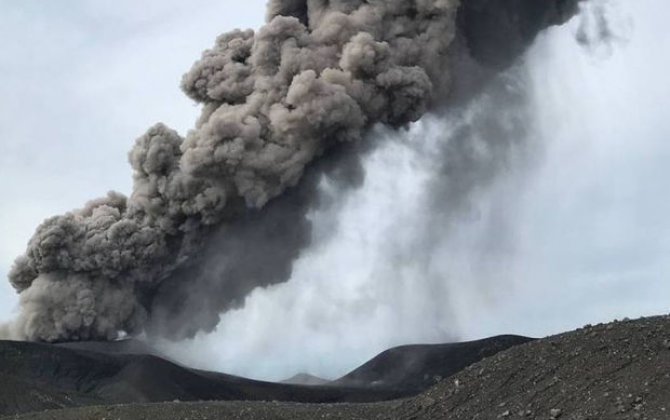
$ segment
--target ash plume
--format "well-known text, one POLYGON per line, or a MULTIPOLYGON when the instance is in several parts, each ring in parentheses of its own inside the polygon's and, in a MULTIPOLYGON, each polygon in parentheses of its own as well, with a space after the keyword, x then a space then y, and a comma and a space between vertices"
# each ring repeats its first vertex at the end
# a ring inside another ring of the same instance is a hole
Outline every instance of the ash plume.
POLYGON ((271 1, 266 25, 257 32, 238 30, 222 35, 183 78, 182 87, 186 94, 204 106, 195 128, 184 137, 160 123, 139 138, 129 156, 134 172, 134 188, 129 198, 115 193, 89 203, 82 209, 48 219, 36 231, 25 254, 17 259, 8 278, 20 295, 22 312, 14 327, 18 336, 33 340, 112 339, 121 331, 139 331, 149 315, 146 300, 167 277, 199 251, 203 232, 214 226, 231 225, 249 209, 257 209, 298 183, 307 165, 334 145, 356 141, 376 122, 400 127, 421 117, 430 104, 432 91, 448 83, 446 68, 449 46, 455 36, 456 0, 390 1, 271 1))
MULTIPOLYGON (((134 173, 133 190, 129 197, 113 192, 67 214, 47 219, 36 231, 25 254, 17 259, 8 278, 20 295, 21 313, 14 324, 0 328, 0 336, 41 341, 115 339, 121 331, 134 334, 148 329, 162 335, 181 337, 214 327, 221 312, 240 304, 251 289, 288 280, 293 261, 310 242, 310 223, 305 214, 317 204, 315 190, 320 178, 327 175, 343 187, 360 184, 362 176, 358 158, 363 137, 376 123, 398 128, 418 120, 431 108, 444 104, 447 96, 469 95, 472 91, 462 86, 450 93, 454 72, 469 72, 459 59, 462 53, 492 68, 509 65, 545 26, 562 22, 574 13, 576 0, 554 0, 540 3, 533 0, 472 0, 385 0, 270 0, 266 25, 256 32, 236 30, 222 35, 182 79, 182 90, 203 107, 195 127, 184 138, 164 124, 156 124, 137 140, 128 157, 134 173)), ((469 77, 459 77, 465 87, 469 77)))
MULTIPOLYGON (((438 211, 431 217, 414 221, 416 231, 423 225, 427 234, 418 238, 412 249, 425 249, 446 231, 444 227, 437 230, 432 226, 444 226, 466 210, 469 192, 487 186, 501 171, 498 166, 509 158, 511 144, 520 143, 526 134, 521 130, 528 115, 521 110, 520 85, 509 77, 499 77, 502 70, 510 66, 532 42, 539 31, 548 25, 561 23, 574 14, 576 3, 569 1, 547 2, 538 7, 534 0, 511 1, 489 0, 461 3, 456 20, 456 36, 449 48, 447 71, 451 79, 449 92, 437 92, 432 99, 432 119, 444 120, 445 132, 458 131, 457 139, 451 139, 445 134, 437 157, 444 167, 444 173, 436 174, 432 196, 438 211), (483 141, 492 152, 490 162, 475 156, 477 141, 483 141), (476 118, 454 118, 472 107, 478 109, 476 118), (515 132, 502 121, 517 120, 515 132), (486 106, 473 106, 472 101, 490 103, 486 106), (482 100, 482 96, 498 98, 494 101, 482 100)), ((360 161, 395 136, 386 136, 383 130, 375 130, 362 142, 352 142, 331 147, 327 156, 308 166, 300 183, 269 203, 260 211, 248 211, 233 224, 225 224, 208 236, 201 252, 166 279, 152 298, 149 328, 155 335, 177 339, 191 337, 198 331, 211 331, 219 324, 222 312, 242 306, 252 289, 285 282, 292 278, 294 264, 303 251, 321 246, 315 236, 323 236, 323 232, 314 232, 309 212, 329 213, 334 225, 339 218, 337 210, 352 188, 361 187, 366 173, 360 161), (318 184, 325 177, 330 187, 338 189, 324 195, 318 184)), ((322 219, 315 228, 320 231, 324 228, 322 219)), ((424 275, 419 281, 430 282, 424 275)), ((415 255, 414 259, 425 259, 415 255)))

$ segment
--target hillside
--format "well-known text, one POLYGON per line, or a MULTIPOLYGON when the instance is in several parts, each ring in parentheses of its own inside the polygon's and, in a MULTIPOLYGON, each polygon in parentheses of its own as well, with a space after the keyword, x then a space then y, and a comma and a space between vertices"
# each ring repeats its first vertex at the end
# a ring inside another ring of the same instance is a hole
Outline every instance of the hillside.
POLYGON ((10 418, 40 420, 117 418, 130 420, 151 418, 174 419, 311 419, 318 418, 341 419, 573 419, 670 419, 670 316, 651 318, 598 325, 516 346, 485 359, 446 379, 420 395, 403 400, 372 404, 321 404, 317 405, 286 403, 233 402, 205 403, 175 403, 84 408, 29 414, 10 418))
POLYGON ((427 389, 443 379, 456 373, 476 362, 514 346, 532 341, 530 338, 517 336, 499 336, 486 339, 467 342, 430 345, 414 345, 397 347, 387 350, 345 376, 333 382, 335 385, 413 390, 417 393, 427 389))
POLYGON ((495 338, 470 343, 429 346, 414 346, 387 351, 340 380, 330 383, 299 377, 290 383, 273 383, 251 380, 235 376, 187 368, 155 355, 155 351, 142 343, 131 340, 102 343, 45 344, 22 342, 0 342, 0 414, 16 414, 49 409, 97 405, 130 404, 181 401, 278 401, 308 403, 357 403, 383 401, 416 395, 434 385, 436 377, 460 370, 467 365, 518 343, 505 337, 495 338), (406 359, 417 361, 410 369, 407 363, 378 363, 388 353, 395 354, 402 353, 406 359), (377 375, 391 380, 386 384, 377 383, 377 375), (452 349, 467 349, 467 354, 462 354, 452 349))

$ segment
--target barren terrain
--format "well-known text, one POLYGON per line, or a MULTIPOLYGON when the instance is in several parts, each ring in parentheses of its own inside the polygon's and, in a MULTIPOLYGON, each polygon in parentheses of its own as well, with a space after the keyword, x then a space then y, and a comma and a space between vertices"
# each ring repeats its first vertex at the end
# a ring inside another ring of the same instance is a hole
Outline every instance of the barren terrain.
MULTIPOLYGON (((308 404, 291 402, 173 402, 149 404, 128 404, 72 408, 7 416, 18 419, 169 419, 313 419, 318 418, 341 419, 563 419, 579 420, 596 419, 670 419, 670 316, 660 316, 587 327, 571 332, 515 346, 468 366, 417 396, 392 401, 373 403, 308 404)), ((9 388, 58 404, 63 402, 88 403, 81 395, 64 395, 41 389, 20 389, 26 384, 15 378, 13 384, 3 380, 4 396, 9 388)), ((369 387, 362 387, 360 392, 371 392, 369 387)), ((321 391, 325 387, 312 387, 321 391)))

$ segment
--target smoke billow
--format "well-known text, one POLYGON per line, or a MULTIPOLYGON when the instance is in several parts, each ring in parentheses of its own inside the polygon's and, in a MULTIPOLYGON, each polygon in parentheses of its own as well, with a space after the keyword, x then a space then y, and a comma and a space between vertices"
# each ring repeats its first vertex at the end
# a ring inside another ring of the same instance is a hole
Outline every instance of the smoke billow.
MULTIPOLYGON (((337 224, 340 216, 337 212, 345 202, 351 187, 361 187, 366 171, 362 162, 373 151, 397 136, 381 129, 367 134, 365 141, 341 144, 331 148, 327 156, 308 166, 301 183, 270 202, 260 211, 247 211, 232 224, 224 224, 208 237, 202 251, 164 281, 152 299, 149 329, 158 335, 180 339, 201 330, 211 331, 218 325, 222 313, 243 304, 251 291, 258 287, 285 282, 294 277, 294 266, 297 260, 312 247, 321 247, 319 237, 325 235, 323 217, 315 226, 312 217, 315 212, 331 214, 327 218, 331 227, 337 224), (325 179, 330 191, 325 195, 322 187, 325 179)), ((497 78, 498 73, 512 64, 545 26, 561 22, 573 15, 575 3, 568 1, 550 2, 539 8, 532 0, 512 3, 499 1, 467 2, 458 8, 456 37, 450 47, 446 71, 452 79, 451 93, 434 95, 433 109, 447 121, 443 124, 463 131, 458 142, 442 141, 444 147, 457 150, 441 150, 430 152, 436 156, 445 156, 444 167, 454 167, 442 176, 436 176, 436 202, 449 202, 441 220, 430 220, 439 225, 460 210, 460 202, 466 200, 448 187, 459 184, 462 191, 471 189, 498 174, 499 170, 471 156, 474 135, 489 136, 494 162, 505 160, 506 141, 498 134, 506 130, 497 123, 515 113, 518 120, 526 115, 519 111, 517 89, 492 93, 494 89, 485 87, 494 84, 499 91, 513 82, 508 76, 497 78), (474 101, 481 103, 476 93, 485 89, 498 101, 481 109, 466 125, 452 115, 463 112, 474 101), (463 184, 468 178, 472 187, 463 184)), ((416 219, 412 223, 418 231, 420 225, 428 231, 435 230, 416 219)), ((522 121, 517 121, 516 127, 524 125, 522 121)), ((415 244, 416 250, 426 246, 415 244)), ((517 133, 520 142, 522 133, 517 133)))
MULTIPOLYGON (((287 280, 293 261, 310 240, 309 223, 304 216, 313 205, 318 178, 325 174, 343 185, 357 184, 360 174, 357 145, 373 125, 381 123, 397 129, 419 119, 429 108, 441 102, 460 63, 452 62, 461 50, 492 66, 509 64, 506 59, 519 54, 542 28, 562 21, 574 11, 575 0, 544 2, 529 0, 509 2, 485 0, 460 3, 456 0, 370 1, 271 0, 266 23, 258 32, 238 30, 222 35, 183 78, 183 92, 203 106, 202 115, 186 137, 159 123, 138 139, 128 158, 134 171, 134 188, 129 198, 117 193, 90 202, 82 209, 48 219, 36 231, 25 254, 16 260, 8 279, 22 297, 20 318, 0 334, 27 339, 48 341, 116 338, 120 331, 135 333, 150 325, 182 335, 214 326, 220 312, 239 302, 255 287, 287 280), (511 43, 507 55, 489 46, 504 39, 511 43), (491 26, 501 27, 503 36, 490 30, 491 26)), ((448 168, 468 167, 467 159, 448 168)))
POLYGON ((529 167, 537 158, 537 133, 532 118, 532 94, 525 65, 516 65, 480 85, 481 91, 465 102, 431 113, 406 131, 375 128, 371 138, 380 144, 362 154, 365 183, 359 188, 342 191, 327 178, 318 188, 322 201, 339 203, 334 206, 320 206, 310 211, 312 243, 295 261, 288 283, 253 292, 244 303, 244 307, 224 313, 213 331, 174 343, 162 340, 154 343, 177 360, 204 369, 212 369, 265 380, 280 380, 302 371, 335 379, 384 349, 410 342, 442 342, 461 339, 462 299, 470 293, 482 297, 506 285, 505 271, 513 258, 515 244, 513 210, 529 167))
POLYGON ((134 331, 142 326, 147 315, 142 299, 199 249, 201 230, 220 223, 231 223, 244 206, 258 209, 289 187, 297 184, 306 166, 334 144, 359 140, 365 129, 378 122, 398 127, 416 120, 426 111, 433 91, 449 80, 445 70, 448 48, 455 34, 456 0, 428 1, 270 2, 267 25, 258 32, 237 30, 221 36, 185 76, 181 87, 191 98, 203 104, 203 113, 195 128, 184 139, 163 124, 156 125, 137 141, 129 157, 135 174, 133 194, 127 198, 112 192, 108 197, 90 202, 85 208, 44 221, 30 241, 26 254, 17 260, 9 276, 13 286, 21 293, 22 313, 15 328, 22 337, 37 340, 112 338, 121 330, 134 331))
POLYGON ((627 41, 630 22, 626 21, 619 16, 613 15, 612 11, 617 9, 611 0, 593 0, 582 5, 582 13, 580 13, 580 24, 575 36, 578 43, 593 55, 602 55, 606 56, 611 55, 615 44, 627 41))

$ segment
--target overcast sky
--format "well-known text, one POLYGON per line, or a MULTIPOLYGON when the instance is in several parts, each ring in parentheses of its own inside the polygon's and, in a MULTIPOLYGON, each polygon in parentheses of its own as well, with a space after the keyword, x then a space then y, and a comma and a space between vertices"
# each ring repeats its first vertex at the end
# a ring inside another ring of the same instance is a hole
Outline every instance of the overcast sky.
POLYGON ((68 211, 112 189, 128 193, 131 186, 131 174, 126 156, 135 139, 156 122, 162 121, 183 133, 193 125, 199 109, 178 89, 181 76, 220 33, 238 27, 256 27, 263 22, 265 0, 247 0, 240 2, 208 0, 179 1, 175 0, 70 0, 54 2, 35 0, 0 0, 0 190, 3 194, 0 209, 0 321, 8 318, 16 303, 15 295, 5 279, 14 258, 22 253, 36 226, 47 217, 68 211))

